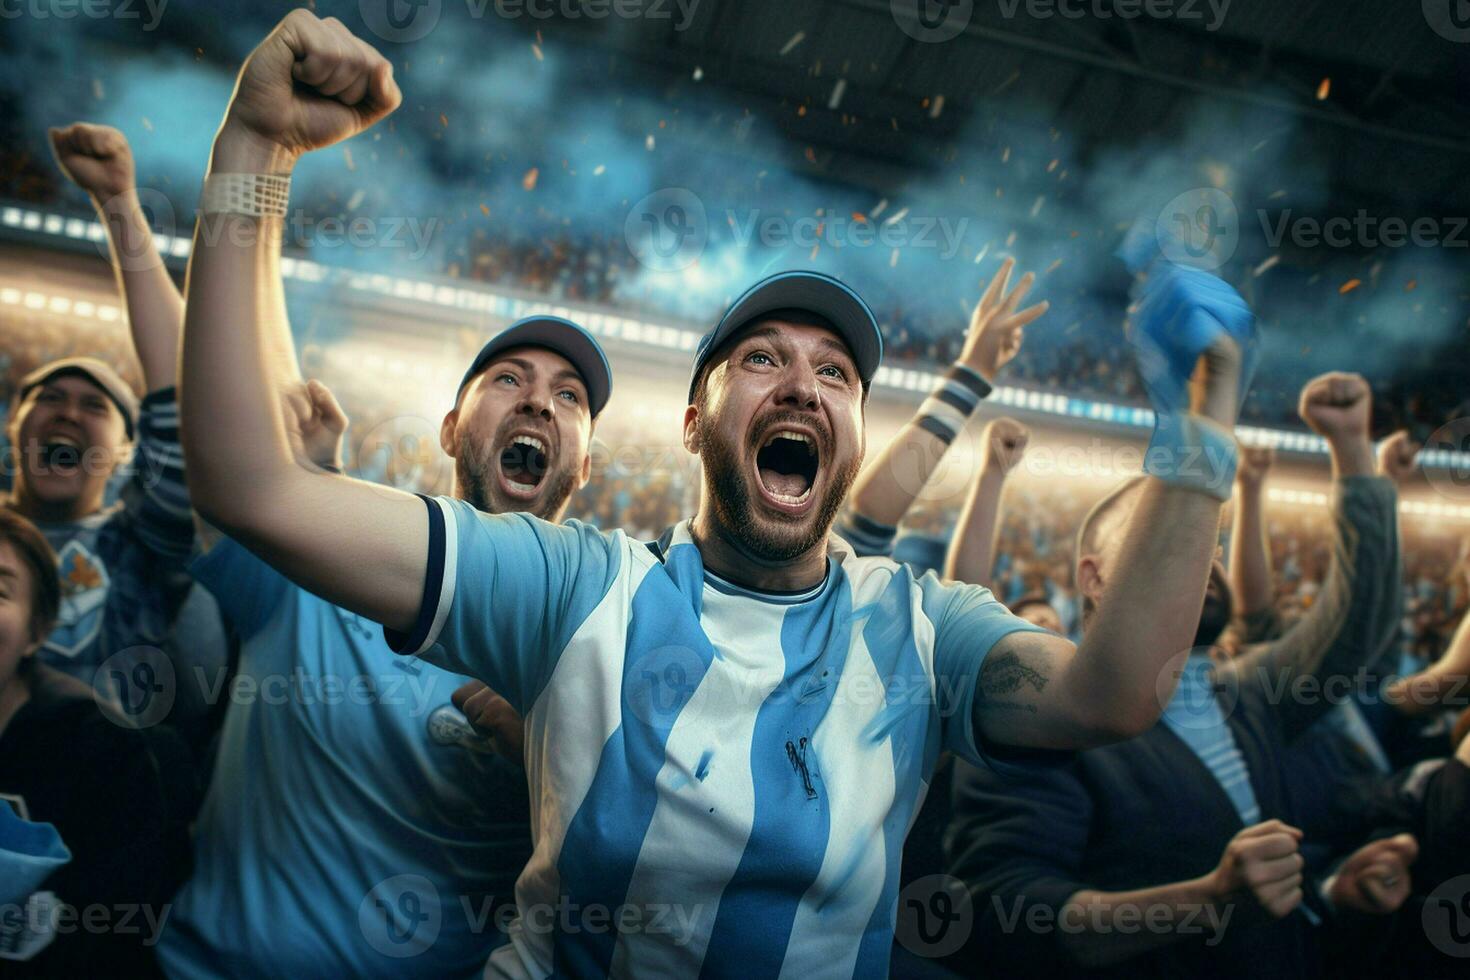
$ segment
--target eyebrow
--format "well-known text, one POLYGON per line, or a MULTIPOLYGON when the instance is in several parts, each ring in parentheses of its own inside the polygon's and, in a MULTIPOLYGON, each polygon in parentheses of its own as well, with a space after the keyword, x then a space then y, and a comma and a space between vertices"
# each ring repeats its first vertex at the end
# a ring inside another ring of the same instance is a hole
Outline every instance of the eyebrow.
POLYGON ((20 576, 18 570, 7 565, 0 565, 0 579, 10 579, 19 580, 20 576))
MULTIPOLYGON (((520 368, 528 374, 535 375, 537 372, 535 366, 531 361, 516 356, 506 356, 491 363, 490 367, 505 363, 513 364, 520 368)), ((586 386, 579 372, 569 367, 560 369, 552 376, 552 380, 557 381, 567 379, 574 380, 586 386)))

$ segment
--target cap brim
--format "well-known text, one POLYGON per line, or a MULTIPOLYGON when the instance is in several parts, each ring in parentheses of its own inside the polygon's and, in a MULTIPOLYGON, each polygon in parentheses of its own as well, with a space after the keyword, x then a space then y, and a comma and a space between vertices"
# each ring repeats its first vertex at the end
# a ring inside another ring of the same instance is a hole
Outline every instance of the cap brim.
POLYGON ((883 351, 881 334, 875 316, 867 305, 853 290, 834 278, 816 272, 794 271, 772 276, 758 283, 734 302, 712 334, 703 345, 696 362, 695 375, 710 355, 751 323, 769 314, 784 310, 798 310, 814 314, 831 323, 851 351, 860 376, 865 384, 871 380, 880 365, 883 351))
POLYGON ((518 321, 490 340, 480 351, 461 383, 460 391, 497 355, 507 350, 529 346, 547 349, 566 358, 581 377, 587 389, 590 413, 594 418, 600 414, 610 397, 612 382, 611 368, 602 347, 585 329, 568 320, 550 316, 536 316, 518 321))

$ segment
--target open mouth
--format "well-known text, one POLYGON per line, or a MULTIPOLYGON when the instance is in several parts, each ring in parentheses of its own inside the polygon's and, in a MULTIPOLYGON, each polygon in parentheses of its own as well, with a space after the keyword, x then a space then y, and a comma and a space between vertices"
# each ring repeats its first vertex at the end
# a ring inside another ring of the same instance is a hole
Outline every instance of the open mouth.
POLYGON ((770 435, 756 455, 756 465, 760 485, 766 496, 781 509, 794 513, 804 510, 809 503, 820 465, 819 452, 814 438, 808 434, 786 429, 778 429, 770 435))
POLYGON ((81 467, 82 449, 79 443, 67 437, 57 436, 42 445, 42 456, 47 467, 51 470, 67 474, 73 473, 81 467))
POLYGON ((534 436, 517 434, 502 451, 499 458, 499 466, 502 485, 510 495, 524 499, 534 498, 547 472, 547 447, 544 441, 534 436))

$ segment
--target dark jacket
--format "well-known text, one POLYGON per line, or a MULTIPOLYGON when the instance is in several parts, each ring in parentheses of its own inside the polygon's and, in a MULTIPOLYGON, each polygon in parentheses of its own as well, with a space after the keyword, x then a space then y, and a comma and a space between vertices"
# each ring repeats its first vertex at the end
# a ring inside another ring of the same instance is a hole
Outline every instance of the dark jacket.
MULTIPOLYGON (((1254 920, 1240 907, 1217 940, 1199 923, 1199 933, 1107 969, 1088 972, 1071 960, 1056 929, 1028 929, 1028 913, 1054 923, 1070 896, 1081 890, 1125 891, 1192 879, 1213 871, 1230 839, 1244 827, 1234 807, 1209 770, 1172 730, 1161 723, 1137 739, 1080 753, 1064 764, 1013 779, 963 764, 955 773, 955 817, 946 838, 952 872, 965 882, 974 901, 975 929, 964 963, 976 976, 1223 977, 1311 977, 1321 973, 1318 930, 1301 910, 1278 922, 1254 920)), ((1331 675, 1350 674, 1376 654, 1390 629, 1398 575, 1396 494, 1391 484, 1375 477, 1340 480, 1334 493, 1334 563, 1313 609, 1290 633, 1270 643, 1253 645, 1222 670, 1217 698, 1248 768, 1262 819, 1294 819, 1288 772, 1282 761, 1287 745, 1333 705, 1324 697, 1300 696, 1296 683, 1314 684, 1331 675)))

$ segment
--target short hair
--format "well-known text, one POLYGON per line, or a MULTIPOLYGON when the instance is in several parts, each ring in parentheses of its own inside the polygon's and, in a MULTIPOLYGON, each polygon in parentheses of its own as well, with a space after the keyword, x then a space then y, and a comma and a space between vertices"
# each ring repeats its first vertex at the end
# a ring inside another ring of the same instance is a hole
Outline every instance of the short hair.
POLYGON ((1120 512, 1127 500, 1133 496, 1133 492, 1143 485, 1144 475, 1138 475, 1129 478, 1111 491, 1095 504, 1083 519, 1078 531, 1074 555, 1074 563, 1079 564, 1085 555, 1096 554, 1100 547, 1101 528, 1107 519, 1120 512))
POLYGON ((29 624, 34 638, 42 639, 50 633, 60 615, 61 589, 57 556, 43 535, 32 522, 8 507, 0 507, 0 542, 9 543, 20 561, 28 570, 32 580, 32 591, 29 624))
POLYGON ((1009 606, 1012 614, 1019 616, 1022 610, 1028 607, 1042 605, 1049 607, 1056 611, 1047 595, 1042 592, 1033 592, 1022 596, 1009 606))

